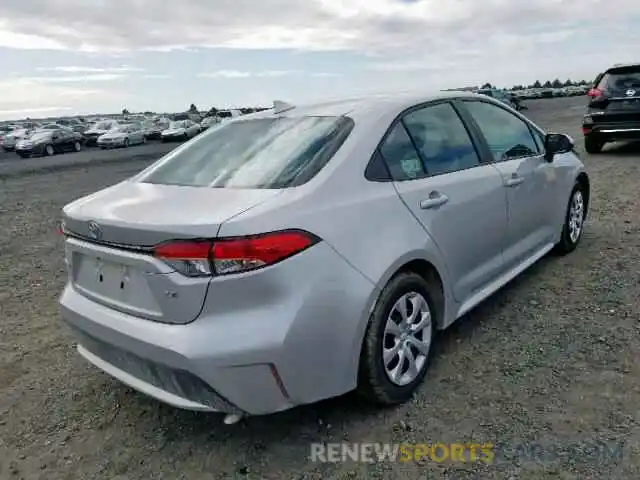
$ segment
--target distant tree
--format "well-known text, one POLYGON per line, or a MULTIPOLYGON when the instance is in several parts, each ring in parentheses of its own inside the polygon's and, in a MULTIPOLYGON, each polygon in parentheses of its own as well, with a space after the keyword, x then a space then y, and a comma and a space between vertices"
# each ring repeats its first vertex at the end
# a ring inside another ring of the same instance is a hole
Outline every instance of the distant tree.
POLYGON ((542 86, 541 82, 538 80, 536 80, 531 86, 531 88, 541 88, 542 86))
POLYGON ((130 113, 126 108, 122 110, 122 115, 129 115, 130 113))
POLYGON ((207 116, 216 116, 219 111, 216 107, 211 107, 207 114, 207 116))
POLYGON ((480 87, 483 89, 490 89, 494 88, 491 83, 487 83, 489 82, 486 83, 480 87))
POLYGON ((566 87, 574 86, 574 82, 570 79, 568 79, 564 82, 563 86, 566 87))
POLYGON ((554 79, 551 85, 552 85, 552 88, 560 88, 564 85, 563 84, 557 77, 556 79, 554 79))
POLYGON ((189 108, 189 113, 199 113, 199 111, 196 105, 192 103, 189 108))
POLYGON ((542 88, 552 88, 552 84, 551 81, 547 80, 547 82, 546 80, 542 86, 544 87, 542 88))

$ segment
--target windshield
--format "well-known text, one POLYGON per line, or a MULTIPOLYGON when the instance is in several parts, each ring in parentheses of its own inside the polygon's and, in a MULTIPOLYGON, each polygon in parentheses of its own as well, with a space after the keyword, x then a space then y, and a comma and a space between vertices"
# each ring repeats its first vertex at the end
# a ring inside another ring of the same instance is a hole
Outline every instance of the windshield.
POLYGON ((185 128, 186 126, 186 122, 184 121, 173 121, 175 122, 171 122, 169 126, 170 129, 174 129, 185 128))
POLYGON ((217 115, 220 118, 228 118, 232 117, 232 113, 229 111, 220 111, 222 112, 218 112, 217 115))
POLYGON ((53 130, 61 128, 57 125, 49 124, 50 125, 45 125, 39 128, 42 130, 53 130))
POLYGON ((17 136, 22 136, 26 135, 29 131, 26 129, 16 129, 11 132, 11 135, 14 136, 19 137, 17 136))
POLYGON ((331 158, 353 129, 353 121, 346 117, 301 117, 291 118, 283 117, 239 121, 226 124, 207 133, 183 150, 177 150, 162 161, 141 174, 139 181, 147 183, 222 188, 284 188, 300 185, 313 178, 331 158))
POLYGON ((111 124, 108 122, 97 122, 92 128, 92 129, 99 130, 110 130, 111 128, 111 124))

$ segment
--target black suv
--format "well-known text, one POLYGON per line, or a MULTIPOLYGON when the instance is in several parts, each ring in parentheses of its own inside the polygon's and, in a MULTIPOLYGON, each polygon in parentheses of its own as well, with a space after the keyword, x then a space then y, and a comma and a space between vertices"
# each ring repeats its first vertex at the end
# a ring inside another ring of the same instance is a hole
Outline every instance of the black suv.
POLYGON ((605 143, 618 140, 635 139, 640 140, 640 63, 634 64, 615 65, 597 76, 592 89, 588 91, 589 101, 587 112, 584 116, 582 128, 584 138, 585 150, 589 153, 600 153, 605 143))

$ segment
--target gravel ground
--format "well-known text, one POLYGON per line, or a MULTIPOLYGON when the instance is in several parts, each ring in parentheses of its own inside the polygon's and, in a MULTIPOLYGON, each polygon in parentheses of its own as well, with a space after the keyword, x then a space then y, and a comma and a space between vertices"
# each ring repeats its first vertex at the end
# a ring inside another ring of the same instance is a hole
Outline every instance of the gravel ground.
MULTIPOLYGON (((584 157, 592 177, 593 200, 588 227, 579 250, 566 257, 545 259, 442 335, 426 383, 410 404, 388 410, 373 410, 351 395, 268 417, 255 417, 235 426, 223 426, 220 416, 175 410, 136 393, 91 367, 74 352, 72 339, 58 317, 56 301, 65 280, 60 239, 54 233, 59 210, 68 201, 129 176, 146 164, 135 162, 1 180, 0 245, 0 479, 56 479, 363 478, 533 479, 640 479, 640 411, 640 309, 638 263, 640 248, 640 147, 621 146, 604 155, 584 157), (537 442, 547 446, 587 441, 625 442, 622 460, 605 462, 566 454, 540 462, 504 459, 491 465, 419 463, 313 463, 308 460, 311 442, 496 442, 500 443, 537 442)), ((584 98, 531 101, 529 115, 549 130, 567 132, 579 139, 579 121, 584 98)))

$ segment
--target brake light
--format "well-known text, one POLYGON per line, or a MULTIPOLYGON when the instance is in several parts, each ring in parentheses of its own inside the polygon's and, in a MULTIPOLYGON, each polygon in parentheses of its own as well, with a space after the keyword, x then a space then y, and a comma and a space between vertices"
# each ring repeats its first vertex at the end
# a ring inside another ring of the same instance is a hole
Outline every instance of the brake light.
POLYGON ((211 240, 175 241, 158 245, 154 249, 154 255, 185 275, 193 277, 200 276, 220 275, 244 272, 271 265, 297 254, 320 241, 317 237, 307 232, 298 230, 288 230, 253 236, 211 240))
POLYGON ((588 91, 587 95, 592 98, 598 98, 602 96, 603 96, 604 92, 600 89, 596 88, 592 88, 588 91))
POLYGON ((209 240, 188 240, 186 241, 173 241, 158 245, 154 249, 154 255, 184 275, 191 277, 209 276, 213 274, 213 270, 210 258, 210 254, 212 249, 212 242, 209 240))

